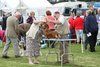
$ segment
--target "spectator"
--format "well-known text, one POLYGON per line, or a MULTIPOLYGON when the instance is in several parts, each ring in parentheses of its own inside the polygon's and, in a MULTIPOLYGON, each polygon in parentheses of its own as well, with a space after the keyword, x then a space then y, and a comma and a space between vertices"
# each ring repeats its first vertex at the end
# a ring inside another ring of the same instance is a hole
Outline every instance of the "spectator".
POLYGON ((6 35, 6 43, 3 50, 2 58, 9 58, 9 56, 7 55, 9 47, 10 47, 11 41, 14 45, 14 51, 16 59, 17 57, 21 57, 19 55, 18 40, 18 28, 17 30, 18 26, 18 22, 19 23, 18 19, 20 18, 20 14, 21 13, 17 12, 16 11, 15 16, 11 16, 7 18, 7 22, 6 35))
MULTIPOLYGON (((19 24, 23 23, 24 22, 23 19, 24 21, 22 14, 21 14, 19 19, 17 20, 19 20, 19 24)), ((17 10, 15 13, 18 12, 17 10)))
POLYGON ((48 20, 53 20, 54 22, 55 18, 51 15, 53 14, 48 10, 47 12, 46 10, 46 15, 45 20, 47 20, 47 24, 48 24, 50 30, 54 30, 55 23, 53 22, 48 22, 48 20))
POLYGON ((19 24, 21 24, 25 21, 22 20, 24 20, 22 14, 19 19, 19 24))
POLYGON ((77 42, 77 43, 81 42, 80 37, 82 40, 83 31, 84 19, 80 17, 81 13, 77 13, 77 15, 73 22, 74 24, 76 34, 77 42))
MULTIPOLYGON (((49 27, 49 30, 54 30, 55 23, 54 22, 50 22, 47 20, 51 20, 54 21, 55 19, 52 15, 52 14, 48 9, 46 12, 45 20, 47 23, 49 27)), ((50 41, 51 45, 52 44, 51 48, 52 48, 56 47, 54 45, 54 41, 50 41)))
POLYGON ((35 14, 33 11, 31 11, 28 18, 27 18, 26 22, 32 24, 35 19, 36 21, 35 14))
MULTIPOLYGON (((97 39, 100 39, 100 8, 98 8, 96 17, 98 25, 99 30, 98 31, 97 39)), ((97 40, 97 45, 100 45, 100 42, 98 41, 97 40)))
MULTIPOLYGON (((84 21, 84 25, 83 34, 84 32, 83 36, 84 40, 83 38, 84 43, 84 47, 86 51, 88 44, 88 39, 85 29, 85 23, 84 21)), ((96 12, 95 14, 94 8, 92 4, 90 4, 88 8, 90 8, 88 9, 92 11, 92 15, 94 15, 95 17, 96 12)), ((88 16, 88 15, 85 11, 84 20, 86 20, 86 16, 88 16)))
POLYGON ((69 39, 72 39, 72 37, 74 33, 74 27, 73 23, 75 16, 75 14, 71 12, 70 18, 68 20, 70 27, 69 39))
POLYGON ((88 16, 86 17, 85 24, 85 29, 89 43, 90 47, 89 51, 90 49, 90 52, 95 52, 95 47, 97 39, 98 28, 98 24, 95 16, 93 15, 91 10, 90 10, 86 11, 86 12, 88 16))
POLYGON ((97 21, 99 29, 100 32, 100 7, 97 11, 99 12, 97 12, 98 14, 96 16, 97 21))
POLYGON ((6 30, 6 21, 8 17, 7 18, 7 13, 5 13, 2 18, 2 25, 1 23, 2 27, 2 30, 6 30))
POLYGON ((86 50, 88 45, 88 41, 86 32, 85 28, 85 24, 86 16, 88 16, 88 13, 87 15, 85 11, 84 20, 84 26, 83 33, 83 37, 84 49, 86 50))
POLYGON ((88 9, 92 11, 92 15, 94 15, 95 17, 96 11, 94 9, 93 5, 91 3, 88 8, 90 8, 88 9))
MULTIPOLYGON (((57 20, 51 22, 53 22, 57 25, 55 27, 55 31, 56 31, 60 34, 62 39, 67 39, 69 37, 67 35, 69 31, 69 27, 67 22, 65 20, 63 15, 61 15, 57 10, 54 14, 54 15, 56 19, 57 20)), ((62 44, 64 43, 60 44, 60 57, 61 57, 62 54, 66 53, 68 53, 68 46, 64 45, 62 44), (64 50, 65 48, 65 52, 64 50), (63 48, 63 46, 64 46, 64 47, 63 48)), ((63 56, 63 61, 62 59, 63 63, 64 64, 69 62, 68 57, 68 55, 67 54, 63 56)), ((50 20, 49 19, 49 21, 50 21, 50 20)), ((60 58, 60 59, 61 59, 62 58, 60 58)))

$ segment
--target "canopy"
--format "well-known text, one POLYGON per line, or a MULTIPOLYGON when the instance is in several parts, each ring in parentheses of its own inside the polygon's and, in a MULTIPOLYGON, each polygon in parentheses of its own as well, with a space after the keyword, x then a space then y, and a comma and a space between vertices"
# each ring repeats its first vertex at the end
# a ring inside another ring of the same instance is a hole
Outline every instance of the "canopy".
POLYGON ((17 6, 22 3, 19 2, 23 2, 26 6, 21 7, 23 8, 26 8, 27 5, 27 7, 33 9, 31 8, 36 8, 47 7, 51 7, 52 5, 46 0, 1 0, 1 2, 6 2, 8 6, 9 5, 12 9, 14 9, 22 6, 17 6))
POLYGON ((5 6, 6 5, 8 5, 11 9, 15 9, 18 5, 19 4, 19 0, 1 0, 1 2, 5 3, 6 2, 5 6))
POLYGON ((21 0, 20 1, 20 2, 16 8, 17 9, 27 9, 29 7, 21 0))
POLYGON ((53 7, 72 7, 70 8, 78 7, 79 3, 82 7, 80 8, 87 8, 87 3, 86 2, 82 2, 78 1, 76 2, 64 2, 58 3, 53 5, 53 7))
POLYGON ((0 0, 0 10, 1 8, 3 5, 3 4, 0 0))
POLYGON ((5 2, 1 4, 3 5, 0 6, 0 10, 2 10, 6 12, 10 12, 11 11, 11 7, 6 4, 8 3, 5 2))
POLYGON ((23 2, 30 8, 40 8, 47 7, 51 7, 52 5, 46 0, 24 0, 23 2))

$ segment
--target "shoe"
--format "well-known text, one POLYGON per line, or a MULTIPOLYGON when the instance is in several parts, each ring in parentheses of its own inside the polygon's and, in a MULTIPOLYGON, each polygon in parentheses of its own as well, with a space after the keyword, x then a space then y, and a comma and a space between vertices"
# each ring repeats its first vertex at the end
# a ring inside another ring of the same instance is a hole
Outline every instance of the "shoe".
POLYGON ((40 62, 36 60, 35 59, 34 64, 39 64, 40 62))
POLYGON ((90 50, 90 52, 97 52, 94 50, 90 50))
POLYGON ((61 63, 60 59, 58 62, 57 60, 57 63, 61 63))
POLYGON ((95 52, 95 49, 89 49, 90 52, 95 52))
POLYGON ((29 62, 29 64, 35 64, 33 62, 29 62))
POLYGON ((15 55, 15 58, 19 58, 20 56, 19 55, 15 55))
POLYGON ((9 58, 9 56, 4 56, 3 54, 2 58, 9 58))
POLYGON ((85 45, 84 49, 87 50, 87 47, 85 45))
MULTIPOLYGON (((69 63, 69 61, 63 61, 63 64, 69 63)), ((57 63, 61 63, 61 61, 57 61, 57 63)))
POLYGON ((63 64, 65 64, 69 63, 69 61, 64 61, 63 64))

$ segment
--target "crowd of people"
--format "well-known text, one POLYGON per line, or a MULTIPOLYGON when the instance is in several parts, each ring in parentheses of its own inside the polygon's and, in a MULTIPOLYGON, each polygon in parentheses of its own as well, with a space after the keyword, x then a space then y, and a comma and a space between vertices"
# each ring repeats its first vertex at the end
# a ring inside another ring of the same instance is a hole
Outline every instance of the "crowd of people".
MULTIPOLYGON (((44 22, 48 24, 49 28, 49 30, 53 30, 58 32, 61 36, 62 39, 68 39, 68 38, 72 39, 73 37, 73 33, 77 34, 76 35, 77 43, 80 43, 82 41, 84 44, 84 48, 87 49, 87 45, 89 44, 90 46, 89 50, 92 52, 95 52, 95 47, 97 40, 98 29, 100 25, 100 9, 98 9, 98 14, 95 14, 94 11, 93 6, 89 6, 89 8, 84 15, 84 17, 83 18, 81 13, 76 13, 76 17, 75 14, 73 11, 70 13, 70 16, 68 20, 64 18, 64 16, 57 11, 56 11, 53 16, 50 10, 47 10, 46 12, 46 16, 41 20, 37 20, 37 18, 35 18, 35 13, 36 12, 32 11, 29 13, 29 17, 27 18, 26 23, 23 23, 23 19, 24 19, 21 14, 21 13, 17 11, 16 13, 15 11, 15 14, 11 16, 12 15, 7 15, 3 17, 2 30, 5 30, 6 41, 6 45, 5 43, 2 55, 2 58, 9 58, 8 54, 8 50, 10 46, 11 42, 13 44, 15 56, 16 58, 20 57, 20 55, 18 45, 22 38, 24 38, 24 42, 26 45, 26 54, 28 57, 28 63, 31 64, 39 64, 40 48, 40 46, 39 46, 42 39, 43 32, 40 26, 41 23, 44 22), (32 58, 34 55, 34 63, 32 59, 32 58)), ((61 42, 60 47, 60 56, 64 53, 63 50, 65 47, 66 51, 64 52, 68 53, 68 47, 64 46, 64 48, 61 42)), ((63 63, 67 63, 69 62, 68 57, 68 56, 66 53, 63 57, 63 63)), ((55 45, 51 46, 54 47, 54 46, 55 45)), ((61 57, 60 58, 61 60, 61 57)))
MULTIPOLYGON (((42 39, 43 32, 40 26, 41 23, 43 22, 47 23, 48 27, 49 25, 49 30, 57 31, 61 36, 61 38, 67 38, 68 30, 68 23, 66 23, 66 22, 63 15, 59 14, 61 13, 57 11, 53 14, 55 15, 53 17, 51 11, 47 10, 46 12, 46 16, 41 20, 37 20, 35 17, 35 13, 36 12, 32 11, 29 13, 29 17, 27 18, 26 23, 19 22, 21 21, 19 19, 23 18, 22 17, 22 16, 19 11, 15 12, 15 14, 14 15, 7 17, 6 21, 4 22, 6 23, 5 26, 6 24, 5 28, 6 44, 5 43, 2 55, 2 58, 9 58, 8 54, 8 50, 10 46, 11 42, 13 44, 15 56, 16 58, 20 57, 19 49, 18 46, 20 45, 18 45, 21 40, 22 37, 24 40, 25 45, 26 43, 26 55, 28 56, 29 64, 33 64, 32 58, 34 55, 34 64, 38 64, 39 63, 39 59, 38 58, 40 55, 40 46, 39 46, 42 39)), ((63 63, 67 63, 69 62, 68 59, 68 55, 66 55, 62 58, 64 58, 63 63)), ((61 44, 60 47, 60 54, 61 56, 64 52, 63 51, 63 48, 61 44)), ((67 47, 64 48, 68 49, 67 47)), ((3 25, 2 26, 3 28, 3 25)))
POLYGON ((99 35, 98 31, 99 33, 99 29, 100 17, 99 19, 100 15, 99 16, 100 12, 100 9, 97 9, 97 15, 96 12, 94 10, 93 6, 91 5, 89 5, 89 9, 87 10, 86 11, 82 17, 82 13, 76 13, 76 17, 74 12, 71 12, 70 19, 69 17, 68 21, 70 25, 70 31, 69 38, 73 38, 73 34, 75 33, 76 35, 77 43, 80 43, 82 41, 84 44, 84 48, 87 49, 87 45, 89 44, 90 46, 89 50, 91 51, 89 52, 95 52, 95 47, 97 40, 97 35, 99 35))

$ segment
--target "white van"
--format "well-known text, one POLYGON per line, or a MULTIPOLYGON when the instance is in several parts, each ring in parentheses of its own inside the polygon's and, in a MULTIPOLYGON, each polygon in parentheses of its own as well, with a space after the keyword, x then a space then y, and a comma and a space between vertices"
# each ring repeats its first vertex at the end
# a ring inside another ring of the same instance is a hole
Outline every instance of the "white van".
POLYGON ((83 8, 87 8, 87 3, 85 2, 81 2, 77 1, 75 2, 66 2, 58 3, 54 4, 52 8, 50 9, 52 12, 53 13, 56 11, 58 11, 66 17, 69 17, 70 15, 70 11, 76 11, 78 9, 83 8))

